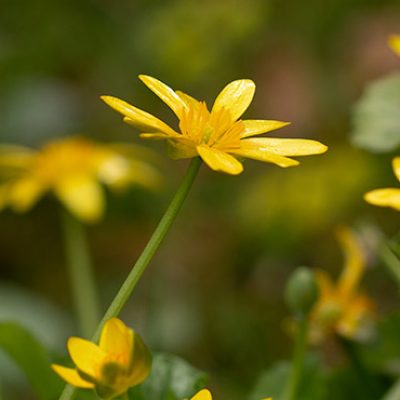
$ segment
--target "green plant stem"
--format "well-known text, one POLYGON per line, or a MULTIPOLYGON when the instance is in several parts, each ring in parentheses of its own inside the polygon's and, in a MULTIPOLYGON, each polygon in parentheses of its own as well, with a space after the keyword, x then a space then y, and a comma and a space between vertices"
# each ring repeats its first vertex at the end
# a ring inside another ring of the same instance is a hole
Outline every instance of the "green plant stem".
POLYGON ((83 224, 66 211, 63 211, 62 217, 66 255, 72 293, 75 308, 80 332, 84 337, 88 338, 92 335, 100 320, 100 309, 96 287, 84 228, 83 224))
POLYGON ((308 320, 306 316, 302 316, 300 320, 299 319, 298 329, 296 334, 295 345, 293 356, 291 373, 289 379, 288 383, 285 390, 283 398, 285 400, 294 400, 297 398, 297 394, 298 390, 301 380, 304 364, 304 360, 306 352, 307 347, 308 333, 308 320))
MULTIPOLYGON (((176 193, 147 244, 112 302, 107 310, 92 339, 95 343, 98 339, 103 325, 110 318, 118 316, 121 310, 131 295, 135 287, 169 230, 184 202, 194 181, 202 162, 198 156, 192 160, 184 177, 176 193)), ((67 385, 62 394, 59 400, 70 400, 74 398, 77 389, 67 385)))
POLYGON ((398 286, 399 292, 400 290, 400 259, 397 255, 392 249, 390 245, 386 243, 382 245, 380 252, 380 256, 385 265, 391 274, 392 274, 396 281, 398 286))

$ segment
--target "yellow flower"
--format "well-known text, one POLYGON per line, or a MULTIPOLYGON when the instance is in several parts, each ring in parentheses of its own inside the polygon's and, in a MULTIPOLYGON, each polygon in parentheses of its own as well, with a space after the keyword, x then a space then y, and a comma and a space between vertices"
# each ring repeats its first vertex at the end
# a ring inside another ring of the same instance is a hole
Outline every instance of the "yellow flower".
POLYGON ((111 399, 125 393, 129 388, 139 384, 145 380, 149 374, 151 367, 151 355, 139 335, 129 328, 118 318, 112 318, 105 323, 101 335, 99 345, 77 337, 69 338, 67 346, 71 358, 76 366, 76 369, 53 364, 52 368, 58 375, 68 383, 78 388, 94 389, 101 399, 111 399))
MULTIPOLYGON (((378 206, 386 207, 390 207, 400 211, 400 188, 384 188, 382 189, 378 189, 368 192, 364 195, 364 199, 369 203, 378 206)), ((393 158, 392 164, 394 172, 398 180, 400 181, 400 157, 393 158)))
POLYGON ((301 156, 324 153, 328 147, 314 140, 298 139, 258 138, 253 137, 288 125, 288 123, 274 120, 243 120, 239 119, 251 103, 255 90, 255 85, 253 81, 246 79, 233 81, 224 88, 217 97, 210 112, 205 102, 201 102, 186 94, 179 91, 175 91, 160 81, 150 76, 139 75, 144 84, 172 109, 179 121, 179 132, 175 130, 154 116, 127 103, 117 98, 109 96, 101 97, 106 103, 124 116, 124 121, 140 129, 142 138, 168 140, 170 156, 175 159, 188 158, 200 156, 211 169, 234 175, 241 173, 243 169, 242 163, 235 157, 243 157, 276 164, 282 167, 286 167, 298 165, 298 161, 287 157, 296 156, 301 156))
POLYGON ((210 391, 207 389, 202 389, 194 395, 191 399, 192 400, 212 400, 212 396, 210 391))
POLYGON ((396 54, 400 56, 400 35, 398 34, 394 34, 396 35, 391 35, 388 40, 388 43, 390 47, 396 54))
MULTIPOLYGON (((212 396, 209 390, 207 389, 203 389, 201 390, 190 399, 192 400, 212 400, 212 396)), ((262 400, 272 400, 272 398, 266 398, 262 400)))
POLYGON ((41 196, 50 191, 54 193, 67 209, 77 217, 87 222, 93 222, 100 218, 104 210, 104 194, 100 182, 114 188, 123 187, 132 183, 136 183, 150 187, 156 185, 159 178, 155 169, 148 163, 135 156, 135 147, 124 145, 103 145, 81 138, 74 137, 52 141, 37 151, 23 147, 13 146, 0 146, 0 209, 9 206, 15 211, 22 213, 31 209, 41 196))
POLYGON ((311 313, 311 337, 316 341, 320 341, 328 334, 333 332, 345 337, 352 339, 362 339, 364 335, 367 331, 368 323, 372 321, 373 311, 374 306, 371 300, 359 292, 359 283, 365 270, 365 259, 360 245, 355 237, 348 228, 343 228, 338 231, 338 237, 345 256, 345 264, 342 272, 336 284, 332 282, 331 278, 323 271, 317 271, 317 281, 319 289, 319 298, 311 313))

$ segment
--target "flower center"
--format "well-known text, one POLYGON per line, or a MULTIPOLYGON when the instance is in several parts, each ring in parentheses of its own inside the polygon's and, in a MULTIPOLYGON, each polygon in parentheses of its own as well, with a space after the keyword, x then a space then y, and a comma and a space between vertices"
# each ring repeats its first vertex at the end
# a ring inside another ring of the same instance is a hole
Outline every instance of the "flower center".
POLYGON ((240 138, 244 128, 242 121, 233 121, 229 110, 223 108, 215 112, 209 112, 204 102, 198 102, 191 106, 182 116, 179 125, 182 135, 191 141, 195 145, 204 144, 221 149, 237 148, 240 147, 240 138))
POLYGON ((128 372, 129 362, 127 354, 122 353, 120 354, 112 354, 108 355, 101 366, 100 373, 100 379, 103 385, 107 385, 111 386, 118 385, 124 382, 126 378, 128 372))

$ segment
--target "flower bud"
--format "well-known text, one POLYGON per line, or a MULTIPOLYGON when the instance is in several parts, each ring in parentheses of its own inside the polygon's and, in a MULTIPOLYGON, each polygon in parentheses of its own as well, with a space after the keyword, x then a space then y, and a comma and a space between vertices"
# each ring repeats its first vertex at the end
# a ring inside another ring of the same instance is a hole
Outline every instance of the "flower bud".
POLYGON ((316 281, 314 272, 310 269, 306 267, 299 267, 292 274, 289 279, 285 289, 285 300, 291 311, 297 315, 304 317, 308 314, 318 298, 318 287, 316 281))

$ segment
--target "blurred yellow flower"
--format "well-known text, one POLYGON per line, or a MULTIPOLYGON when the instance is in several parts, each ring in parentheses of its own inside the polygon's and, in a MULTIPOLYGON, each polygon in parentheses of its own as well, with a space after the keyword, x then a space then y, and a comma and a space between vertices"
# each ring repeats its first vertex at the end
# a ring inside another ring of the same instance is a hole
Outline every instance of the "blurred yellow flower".
POLYGON ((389 37, 388 43, 390 47, 396 54, 400 56, 400 35, 398 34, 394 34, 389 37))
POLYGON ((58 375, 68 383, 78 388, 94 389, 99 397, 103 399, 112 399, 126 392, 129 388, 139 384, 146 379, 150 372, 151 366, 151 355, 139 335, 129 328, 118 318, 112 318, 105 323, 101 335, 99 345, 77 337, 70 337, 67 345, 70 356, 77 368, 75 369, 53 364, 52 368, 58 375))
POLYGON ((104 210, 104 194, 100 182, 117 189, 135 183, 150 187, 158 185, 159 175, 155 168, 143 158, 139 158, 134 146, 124 145, 103 145, 78 137, 55 140, 36 151, 28 148, 15 146, 0 146, 0 209, 9 206, 16 212, 24 213, 33 207, 40 197, 49 191, 53 192, 69 211, 81 220, 92 222, 100 218, 104 210))
MULTIPOLYGON (((382 189, 378 189, 368 192, 364 195, 364 199, 369 203, 378 206, 395 208, 393 209, 400 211, 400 188, 384 188, 382 189)), ((400 182, 400 157, 393 158, 392 164, 395 175, 400 182)))
POLYGON ((253 137, 288 125, 288 123, 274 120, 243 120, 239 119, 249 106, 253 98, 255 90, 255 85, 253 81, 247 79, 237 80, 230 83, 219 93, 210 112, 205 102, 201 102, 182 92, 175 91, 160 81, 150 76, 140 75, 139 77, 150 90, 169 106, 179 119, 179 133, 154 116, 127 103, 117 98, 109 96, 101 96, 106 103, 124 116, 124 121, 140 129, 142 138, 168 140, 170 156, 175 159, 188 158, 200 156, 207 165, 213 170, 235 175, 242 172, 243 168, 241 162, 235 157, 243 157, 276 164, 282 167, 286 167, 298 165, 298 161, 287 157, 311 155, 323 153, 327 150, 326 146, 314 140, 298 139, 258 138, 253 137))
POLYGON ((358 286, 363 274, 365 270, 365 260, 362 249, 356 238, 348 228, 343 228, 338 231, 338 238, 345 256, 345 264, 342 272, 336 284, 332 282, 331 278, 323 271, 317 271, 317 281, 319 289, 319 298, 311 313, 311 339, 317 342, 320 341, 332 332, 351 339, 362 339, 368 331, 367 328, 372 320, 374 304, 367 296, 360 294, 358 286))
POLYGON ((202 389, 194 395, 191 399, 192 400, 212 400, 212 396, 210 391, 207 389, 202 389))
MULTIPOLYGON (((201 390, 190 399, 192 400, 212 400, 212 396, 209 390, 207 389, 203 389, 201 390)), ((272 398, 266 398, 262 400, 272 400, 272 398)))

